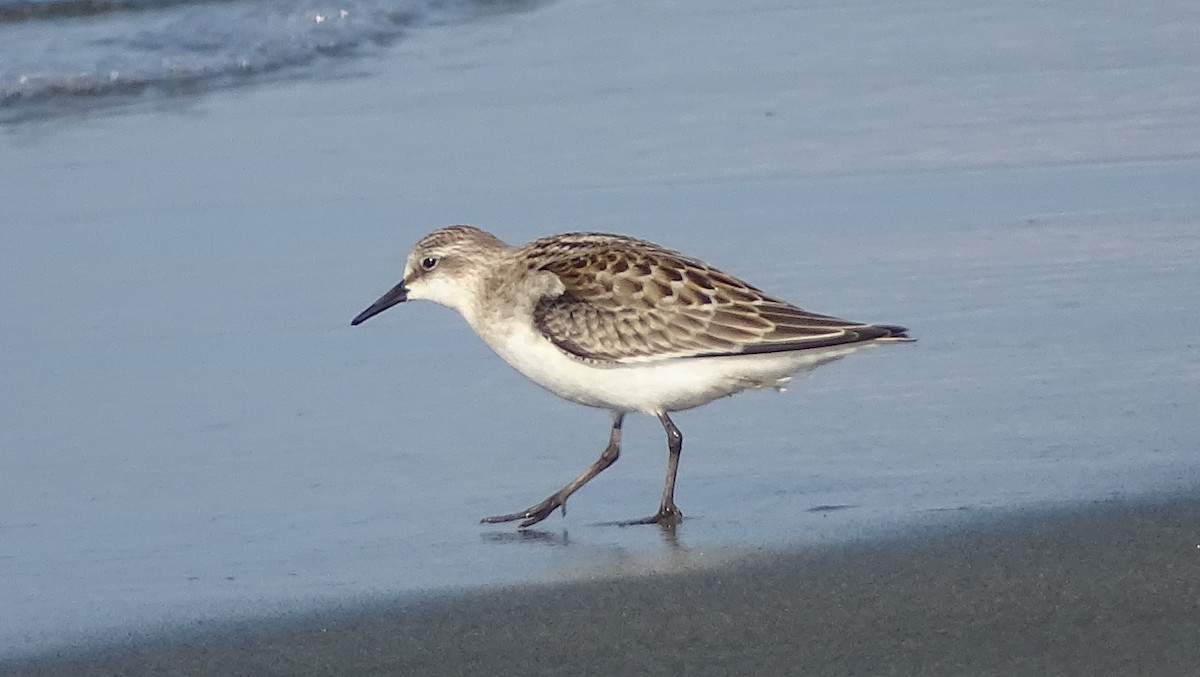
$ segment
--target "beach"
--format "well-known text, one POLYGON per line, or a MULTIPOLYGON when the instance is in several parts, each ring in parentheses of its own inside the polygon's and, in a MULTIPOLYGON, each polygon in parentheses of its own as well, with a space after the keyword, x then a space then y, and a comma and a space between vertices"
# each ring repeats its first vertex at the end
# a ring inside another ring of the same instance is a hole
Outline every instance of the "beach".
POLYGON ((805 552, 759 557, 705 572, 502 589, 441 598, 415 606, 382 601, 334 608, 308 616, 225 624, 80 653, 51 656, 2 666, 9 675, 189 674, 346 675, 422 674, 459 675, 647 674, 876 675, 1193 675, 1200 664, 1200 523, 1200 504, 1194 498, 1100 503, 1064 510, 1038 510, 913 531, 902 538, 844 544, 805 552))
POLYGON ((327 70, 92 105, 0 124, 0 282, 6 305, 0 323, 0 672, 280 674, 644 672, 785 674, 796 664, 815 674, 1188 674, 1195 661, 1196 488, 1200 485, 1200 315, 1194 312, 1200 251, 1200 13, 1186 2, 1159 14, 1109 2, 1070 8, 1027 2, 982 9, 935 2, 910 7, 660 2, 632 7, 566 0, 407 28, 380 49, 327 70), (531 533, 478 521, 537 502, 595 459, 607 435, 607 414, 558 400, 505 366, 450 310, 412 302, 357 328, 349 320, 399 280, 407 250, 427 231, 470 222, 514 244, 561 231, 620 232, 684 251, 812 311, 908 327, 917 341, 854 354, 775 391, 747 393, 673 416, 686 439, 676 499, 687 518, 673 535, 613 524, 653 510, 666 461, 661 428, 651 417, 629 417, 621 460, 531 533))

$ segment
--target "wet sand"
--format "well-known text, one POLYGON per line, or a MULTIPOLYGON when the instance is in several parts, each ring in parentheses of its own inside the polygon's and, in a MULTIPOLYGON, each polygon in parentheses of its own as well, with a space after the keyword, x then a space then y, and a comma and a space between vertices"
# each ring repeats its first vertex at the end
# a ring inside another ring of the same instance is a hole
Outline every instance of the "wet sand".
POLYGON ((1073 508, 986 515, 916 529, 888 541, 851 544, 754 559, 704 572, 493 590, 413 604, 387 600, 296 617, 232 623, 225 627, 1 664, 4 675, 335 675, 510 675, 564 674, 727 675, 1196 675, 1200 666, 1200 498, 1182 498, 1098 503, 1073 508))

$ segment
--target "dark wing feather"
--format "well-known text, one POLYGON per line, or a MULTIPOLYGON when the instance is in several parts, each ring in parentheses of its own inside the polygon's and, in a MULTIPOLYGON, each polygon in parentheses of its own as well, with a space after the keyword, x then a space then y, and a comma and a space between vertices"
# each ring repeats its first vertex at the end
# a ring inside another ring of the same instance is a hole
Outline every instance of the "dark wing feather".
POLYGON ((556 274, 566 288, 560 296, 544 298, 535 306, 534 319, 541 333, 565 351, 587 359, 615 362, 639 362, 673 358, 727 356, 801 350, 886 338, 905 338, 903 327, 860 324, 805 311, 710 266, 648 242, 603 234, 573 234, 535 241, 523 247, 534 268, 556 274))

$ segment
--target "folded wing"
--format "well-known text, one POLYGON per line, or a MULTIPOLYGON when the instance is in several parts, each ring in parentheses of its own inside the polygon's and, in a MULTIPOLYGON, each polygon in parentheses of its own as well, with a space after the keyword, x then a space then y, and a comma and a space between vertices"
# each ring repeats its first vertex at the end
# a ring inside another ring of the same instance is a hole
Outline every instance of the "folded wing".
POLYGON ((566 289, 561 295, 542 299, 535 307, 534 320, 543 335, 567 352, 586 359, 623 363, 645 362, 677 358, 729 356, 803 350, 886 338, 907 339, 904 327, 857 323, 805 311, 708 265, 644 241, 601 234, 576 234, 566 241, 530 243, 537 266, 558 276, 566 289))

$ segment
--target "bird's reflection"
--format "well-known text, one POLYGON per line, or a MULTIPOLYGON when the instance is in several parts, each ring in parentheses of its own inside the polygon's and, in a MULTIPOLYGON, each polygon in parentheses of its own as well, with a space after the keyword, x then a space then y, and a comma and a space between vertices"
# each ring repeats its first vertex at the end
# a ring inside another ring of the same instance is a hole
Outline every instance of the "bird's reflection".
POLYGON ((560 533, 531 529, 519 529, 514 531, 492 532, 486 532, 480 535, 485 542, 509 544, 514 543, 530 543, 539 545, 564 547, 570 544, 569 534, 565 529, 560 533))
MULTIPOLYGON (((571 542, 568 531, 565 529, 560 532, 534 529, 519 529, 514 531, 492 532, 481 533, 482 540, 489 543, 509 544, 522 543, 561 547, 569 546, 571 542)), ((679 525, 666 523, 647 525, 639 521, 615 521, 594 523, 590 526, 599 527, 618 527, 622 529, 634 526, 641 528, 648 526, 656 527, 664 544, 673 551, 686 552, 686 548, 679 539, 679 525)))
MULTIPOLYGON (((651 525, 657 527, 664 544, 674 551, 686 552, 686 549, 679 540, 678 535, 679 523, 674 523, 662 522, 651 525)), ((632 521, 623 521, 598 523, 597 526, 615 526, 623 528, 636 526, 640 527, 645 526, 650 526, 643 520, 634 520, 632 521)))

